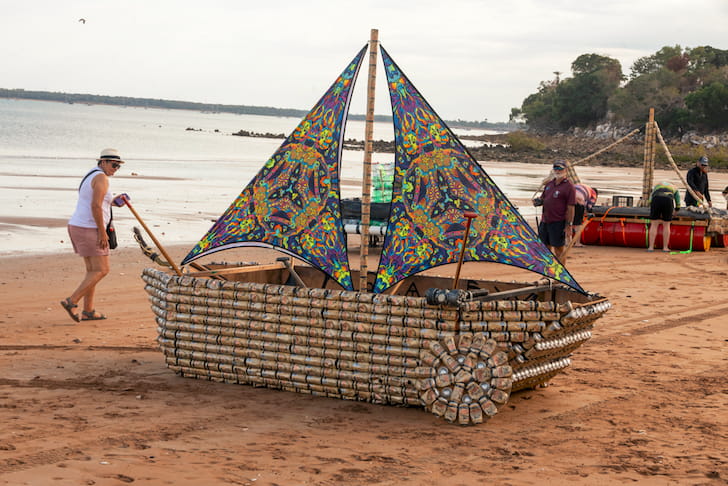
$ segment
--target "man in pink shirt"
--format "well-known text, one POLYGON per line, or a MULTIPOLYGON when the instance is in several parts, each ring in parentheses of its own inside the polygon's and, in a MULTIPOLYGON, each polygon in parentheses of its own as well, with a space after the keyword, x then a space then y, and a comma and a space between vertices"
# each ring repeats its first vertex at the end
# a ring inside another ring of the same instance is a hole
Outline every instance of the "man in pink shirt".
POLYGON ((539 237, 546 246, 564 263, 562 259, 566 243, 570 236, 574 213, 576 193, 574 186, 566 176, 566 163, 562 161, 556 161, 553 165, 554 178, 547 183, 541 196, 543 203, 543 217, 538 229, 539 237))

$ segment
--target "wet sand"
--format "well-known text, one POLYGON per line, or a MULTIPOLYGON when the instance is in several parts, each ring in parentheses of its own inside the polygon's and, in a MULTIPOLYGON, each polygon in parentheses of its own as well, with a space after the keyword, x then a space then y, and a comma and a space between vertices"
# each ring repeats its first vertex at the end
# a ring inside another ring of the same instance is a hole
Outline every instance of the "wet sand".
MULTIPOLYGON (((628 248, 587 247, 573 249, 567 266, 584 288, 607 296, 615 306, 596 325, 592 339, 574 353, 571 368, 554 378, 548 387, 520 392, 488 423, 468 428, 448 424, 421 409, 384 406, 182 378, 167 369, 155 343, 156 325, 139 275, 144 267, 154 265, 135 248, 114 250, 111 275, 98 288, 97 309, 110 317, 104 321, 73 323, 57 302, 69 295, 82 276, 82 261, 70 253, 0 258, 0 424, 0 485, 228 485, 326 485, 617 484, 725 484, 728 480, 728 377, 728 342, 726 278, 728 271, 728 249, 673 255, 628 248)), ((465 264, 466 276, 533 281, 536 275, 495 264, 465 264)), ((263 261, 273 256, 262 250, 245 259, 263 261)), ((178 261, 190 247, 169 248, 178 261)))

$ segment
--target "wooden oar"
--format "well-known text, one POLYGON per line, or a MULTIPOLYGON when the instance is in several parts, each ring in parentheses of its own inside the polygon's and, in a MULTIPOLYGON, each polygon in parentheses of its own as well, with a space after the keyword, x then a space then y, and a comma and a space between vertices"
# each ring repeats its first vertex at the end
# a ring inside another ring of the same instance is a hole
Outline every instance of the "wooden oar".
POLYGON ((300 287, 307 287, 307 286, 290 262, 290 257, 280 257, 275 260, 283 263, 291 275, 300 287))
POLYGON ((143 220, 130 203, 128 198, 124 195, 121 195, 121 198, 132 213, 153 241, 154 243, 169 263, 178 276, 182 275, 180 268, 176 265, 164 248, 151 231, 143 220))
POLYGON ((503 300, 527 293, 538 293, 554 289, 555 287, 550 283, 548 284, 531 286, 493 293, 490 293, 485 295, 474 297, 473 300, 482 301, 503 300))
MULTIPOLYGON (((561 262, 563 266, 567 254, 574 245, 580 238, 580 236, 584 230, 587 224, 582 224, 579 229, 574 236, 573 236, 561 255, 561 262)), ((568 231, 568 226, 567 229, 568 231)))
MULTIPOLYGON (((150 258, 151 260, 159 265, 171 268, 171 264, 165 260, 149 246, 143 238, 141 231, 138 227, 134 226, 133 230, 135 239, 139 245, 144 255, 150 258)), ((210 268, 195 262, 190 262, 189 266, 197 270, 202 271, 210 270, 210 268)), ((213 276, 212 278, 220 280, 226 280, 225 276, 213 276)))
POLYGON ((472 219, 477 218, 477 213, 468 211, 463 214, 467 220, 461 252, 452 289, 456 289, 458 285, 460 276, 461 269, 464 258, 465 253, 467 246, 467 242, 471 225, 472 219))

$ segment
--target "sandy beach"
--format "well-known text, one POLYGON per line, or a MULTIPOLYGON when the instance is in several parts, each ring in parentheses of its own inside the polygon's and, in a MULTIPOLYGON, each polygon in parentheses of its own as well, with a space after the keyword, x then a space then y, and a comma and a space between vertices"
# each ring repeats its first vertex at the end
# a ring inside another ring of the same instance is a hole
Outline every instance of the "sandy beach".
MULTIPOLYGON (((615 306, 596 325, 593 338, 573 354, 573 365, 544 388, 515 393, 502 411, 486 424, 465 428, 447 423, 421 409, 384 406, 182 378, 167 369, 156 345, 156 325, 139 275, 144 267, 154 265, 136 248, 128 246, 113 252, 111 275, 99 286, 97 308, 109 316, 107 321, 72 323, 58 302, 70 293, 82 276, 82 260, 69 252, 37 256, 1 257, 0 303, 0 484, 15 485, 223 485, 349 485, 592 484, 726 484, 728 480, 728 377, 728 333, 725 283, 728 272, 728 249, 672 255, 629 248, 603 247, 574 248, 567 266, 583 287, 608 297, 615 306)), ((495 264, 465 264, 465 275, 534 281, 534 275, 495 264)), ((170 247, 178 261, 190 247, 170 247)), ((262 261, 272 256, 261 250, 250 259, 262 261)))

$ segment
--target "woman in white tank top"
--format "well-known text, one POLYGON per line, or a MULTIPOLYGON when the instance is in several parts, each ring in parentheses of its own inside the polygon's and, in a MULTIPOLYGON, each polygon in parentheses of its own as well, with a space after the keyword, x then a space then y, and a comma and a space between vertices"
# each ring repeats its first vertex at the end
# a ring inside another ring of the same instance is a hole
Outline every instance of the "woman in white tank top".
POLYGON ((112 196, 109 186, 109 177, 113 176, 124 162, 116 149, 104 149, 97 161, 97 166, 86 175, 80 185, 77 207, 68 224, 68 230, 75 252, 84 258, 86 273, 80 285, 70 296, 60 303, 74 321, 106 319, 104 315, 96 312, 94 305, 95 287, 109 272, 109 243, 106 227, 111 217, 111 205, 124 206, 123 197, 112 201, 112 196), (74 311, 83 299, 82 318, 74 311))

